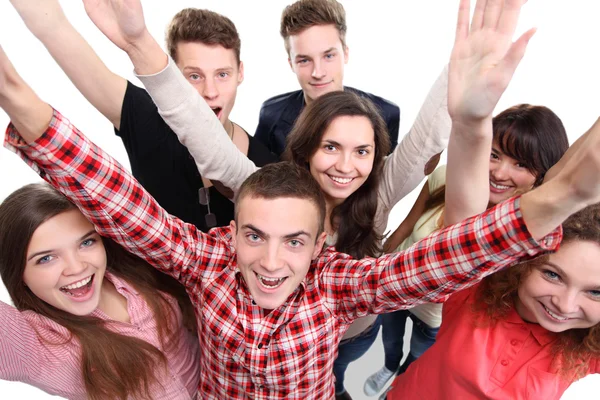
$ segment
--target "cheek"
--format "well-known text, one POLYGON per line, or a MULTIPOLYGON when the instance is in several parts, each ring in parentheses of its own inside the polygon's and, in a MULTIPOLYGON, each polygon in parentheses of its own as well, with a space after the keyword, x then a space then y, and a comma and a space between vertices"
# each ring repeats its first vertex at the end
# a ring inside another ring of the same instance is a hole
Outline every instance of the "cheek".
POLYGON ((524 189, 528 190, 532 188, 535 181, 535 176, 529 172, 522 171, 520 171, 517 176, 516 174, 515 181, 520 189, 524 190, 524 189))
POLYGON ((369 159, 362 159, 360 160, 355 164, 356 168, 365 179, 369 176, 373 169, 373 159, 371 158, 369 159))

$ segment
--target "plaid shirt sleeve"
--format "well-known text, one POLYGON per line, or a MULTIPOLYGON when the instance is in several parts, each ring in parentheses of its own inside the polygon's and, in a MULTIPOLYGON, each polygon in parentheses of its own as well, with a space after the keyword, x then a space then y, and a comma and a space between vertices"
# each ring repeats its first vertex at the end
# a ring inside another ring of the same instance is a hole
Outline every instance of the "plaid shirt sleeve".
POLYGON ((195 226, 183 222, 167 213, 119 163, 88 139, 56 110, 47 130, 35 143, 28 144, 21 138, 14 125, 10 124, 6 130, 5 146, 16 153, 44 179, 70 199, 94 225, 100 234, 111 238, 131 252, 141 257, 162 271, 171 275, 188 287, 201 283, 201 275, 227 264, 231 255, 227 244, 197 230, 195 226), (198 266, 204 267, 199 271, 198 266))
POLYGON ((532 258, 544 252, 556 250, 562 239, 562 226, 538 242, 531 237, 524 222, 520 208, 520 196, 497 205, 482 214, 436 232, 417 243, 405 251, 376 258, 353 260, 348 256, 333 252, 325 255, 322 280, 331 300, 340 313, 351 320, 372 313, 384 313, 401 309, 407 309, 424 302, 443 302, 448 295, 473 285, 488 275, 501 269, 532 258))

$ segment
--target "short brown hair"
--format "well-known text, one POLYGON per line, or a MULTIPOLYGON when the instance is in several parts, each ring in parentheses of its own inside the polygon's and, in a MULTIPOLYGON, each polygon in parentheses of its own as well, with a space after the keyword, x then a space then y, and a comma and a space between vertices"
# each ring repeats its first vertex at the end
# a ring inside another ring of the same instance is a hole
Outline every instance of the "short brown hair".
POLYGON ((284 9, 281 19, 280 33, 284 40, 285 47, 288 54, 290 50, 289 41, 289 36, 296 35, 313 26, 324 25, 334 25, 338 31, 341 42, 344 48, 346 47, 345 37, 347 29, 344 6, 335 0, 299 0, 284 9))
POLYGON ((238 65, 240 62, 240 57, 241 41, 234 23, 228 18, 220 14, 204 9, 190 8, 186 8, 177 13, 170 22, 166 32, 166 43, 169 54, 173 60, 177 61, 177 46, 179 42, 198 42, 208 45, 219 45, 223 47, 234 51, 238 65))
POLYGON ((317 236, 323 232, 326 209, 325 200, 322 192, 318 184, 311 175, 309 171, 290 162, 279 162, 266 165, 252 174, 244 181, 236 195, 235 202, 235 215, 236 221, 239 211, 238 207, 243 197, 250 197, 268 199, 287 198, 294 198, 307 200, 312 202, 318 210, 319 223, 318 224, 319 228, 317 236))

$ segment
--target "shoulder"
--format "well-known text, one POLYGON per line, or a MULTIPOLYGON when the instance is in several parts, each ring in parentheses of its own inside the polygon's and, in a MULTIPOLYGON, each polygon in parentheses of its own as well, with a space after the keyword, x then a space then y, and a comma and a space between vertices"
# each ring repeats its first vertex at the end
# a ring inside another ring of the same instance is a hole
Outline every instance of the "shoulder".
POLYGON ((346 87, 343 89, 350 91, 368 99, 372 101, 384 114, 386 116, 399 118, 400 114, 400 110, 397 104, 391 101, 371 93, 365 92, 355 88, 350 87, 346 87))
POLYGON ((278 95, 270 98, 263 102, 260 113, 261 113, 261 117, 270 115, 274 115, 279 114, 290 105, 298 105, 300 108, 302 105, 302 97, 303 95, 301 90, 289 92, 278 95))

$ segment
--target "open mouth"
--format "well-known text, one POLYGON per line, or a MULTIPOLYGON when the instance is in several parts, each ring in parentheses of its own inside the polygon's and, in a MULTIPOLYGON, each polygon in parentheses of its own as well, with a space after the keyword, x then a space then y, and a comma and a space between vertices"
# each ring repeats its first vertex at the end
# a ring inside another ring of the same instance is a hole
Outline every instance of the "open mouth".
POLYGON ((71 284, 60 287, 60 291, 66 294, 76 298, 82 297, 88 294, 92 287, 94 281, 95 273, 93 275, 71 284))
POLYGON ((553 312, 549 309, 543 304, 541 303, 543 307, 546 312, 552 319, 557 321, 559 322, 563 322, 568 320, 571 319, 560 315, 553 312))
POLYGON ((328 175, 328 177, 336 183, 340 185, 346 185, 350 183, 355 178, 345 178, 328 175))
POLYGON ((222 112, 222 108, 220 107, 211 107, 212 111, 214 112, 217 117, 218 118, 220 119, 222 112))
POLYGON ((511 188, 511 186, 501 185, 494 182, 490 180, 490 186, 495 189, 499 191, 503 191, 507 190, 511 188))
POLYGON ((262 286, 267 289, 275 289, 281 286, 283 283, 287 278, 288 277, 278 278, 271 278, 263 276, 255 272, 258 281, 261 285, 262 286))

